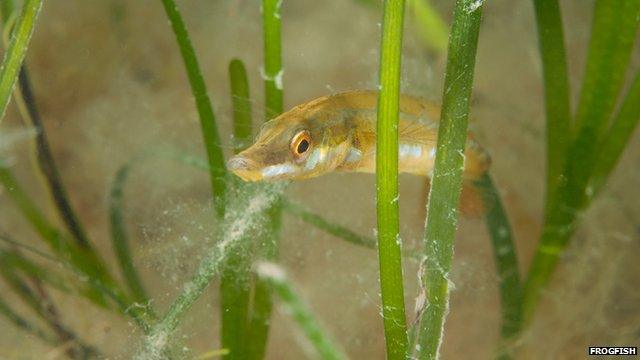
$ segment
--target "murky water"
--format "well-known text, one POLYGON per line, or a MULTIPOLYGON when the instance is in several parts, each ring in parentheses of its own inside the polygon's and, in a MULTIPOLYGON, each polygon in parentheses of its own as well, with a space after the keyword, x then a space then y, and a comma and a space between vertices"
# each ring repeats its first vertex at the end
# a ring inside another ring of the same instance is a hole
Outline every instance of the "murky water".
MULTIPOLYGON (((151 149, 174 149, 204 157, 198 118, 179 53, 159 0, 46 1, 27 58, 36 99, 63 179, 72 202, 95 245, 119 277, 109 235, 108 193, 118 169, 135 155, 151 149)), ((638 191, 640 151, 637 133, 608 185, 585 217, 556 274, 532 325, 523 338, 522 358, 582 358, 588 345, 614 344, 639 346, 640 340, 640 267, 640 200, 638 191)), ((544 114, 539 60, 532 6, 528 1, 488 0, 479 41, 471 126, 493 157, 492 173, 502 195, 515 232, 521 271, 526 271, 539 237, 543 202, 544 162, 544 114)), ((162 313, 191 277, 204 254, 216 241, 214 216, 207 173, 163 157, 151 156, 133 167, 125 191, 124 208, 134 259, 155 306, 162 313)), ((278 260, 324 327, 353 359, 383 359, 384 341, 380 309, 377 252, 342 241, 285 212, 278 260)), ((376 88, 381 10, 354 0, 285 1, 282 10, 285 109, 318 96, 344 90, 376 88)), ((179 1, 207 83, 228 155, 231 151, 231 104, 227 66, 234 56, 243 60, 248 68, 256 127, 263 120, 262 35, 258 2, 242 0, 220 1, 179 1)), ((443 359, 490 358, 499 339, 500 311, 497 280, 488 236, 482 219, 462 219, 458 233, 452 280, 455 285, 445 331, 443 359)), ((375 177, 362 174, 335 174, 291 184, 285 196, 362 235, 373 236, 375 225, 375 177)), ((133 322, 113 311, 99 309, 81 297, 51 289, 62 322, 109 357, 128 359, 141 345, 142 333, 133 322)), ((443 80, 445 56, 426 51, 410 19, 405 34, 402 91, 439 101, 443 80)), ((217 281, 197 302, 179 329, 176 342, 188 358, 220 348, 217 281)), ((579 87, 590 29, 591 2, 562 0, 572 88, 579 87)), ((402 242, 407 249, 420 247, 424 217, 424 186, 422 178, 402 175, 400 191, 402 242)), ((36 359, 61 356, 64 352, 19 329, 0 316, 0 358, 36 359)), ((272 317, 268 359, 309 358, 308 344, 291 318, 277 307, 272 317)), ((4 151, 18 179, 52 220, 57 217, 31 164, 29 141, 23 139, 4 151)), ((25 244, 47 251, 6 196, 0 190, 0 230, 25 244)), ((410 322, 418 285, 416 261, 405 259, 405 295, 410 322)), ((14 103, 0 126, 0 133, 24 129, 14 103)), ((37 319, 2 281, 0 294, 25 317, 37 319)), ((436 9, 449 22, 453 2, 433 0, 436 9)), ((64 272, 61 266, 34 256, 35 262, 64 272)), ((632 61, 640 65, 637 48, 632 61)))

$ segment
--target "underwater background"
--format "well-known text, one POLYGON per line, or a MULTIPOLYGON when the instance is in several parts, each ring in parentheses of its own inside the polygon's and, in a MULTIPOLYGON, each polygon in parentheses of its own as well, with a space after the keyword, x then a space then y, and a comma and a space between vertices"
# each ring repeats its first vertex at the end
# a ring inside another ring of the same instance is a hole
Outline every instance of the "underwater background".
MULTIPOLYGON (((111 268, 116 267, 109 234, 109 189, 119 168, 139 153, 167 148, 205 158, 197 112, 176 43, 159 1, 92 0, 88 1, 45 1, 26 59, 35 97, 58 168, 73 205, 92 240, 111 268)), ((583 358, 588 346, 607 344, 640 345, 640 173, 640 136, 636 131, 607 186, 583 216, 575 236, 561 260, 532 323, 521 339, 520 358, 583 358)), ((529 267, 541 231, 544 193, 544 102, 533 7, 529 1, 487 0, 480 32, 469 127, 492 156, 491 174, 499 190, 514 231, 521 272, 529 267)), ((156 309, 166 309, 194 272, 205 251, 217 241, 212 233, 223 224, 215 220, 208 174, 170 159, 152 156, 134 164, 124 191, 124 210, 134 262, 156 309)), ((376 251, 347 243, 285 212, 277 259, 328 333, 352 359, 376 359, 385 357, 376 251)), ((284 109, 323 95, 354 89, 376 89, 378 76, 381 7, 356 0, 297 1, 282 3, 284 109)), ((227 155, 232 153, 232 111, 227 70, 230 59, 239 58, 245 62, 251 87, 254 129, 264 120, 262 26, 259 2, 247 0, 218 1, 194 0, 178 2, 201 66, 227 155)), ((454 285, 442 351, 442 358, 491 358, 500 337, 500 299, 490 240, 482 218, 460 218, 451 280, 454 285)), ((364 236, 375 237, 375 175, 336 173, 290 184, 285 197, 364 236)), ((128 359, 138 350, 144 335, 128 318, 98 308, 85 299, 51 289, 62 322, 109 358, 128 359)), ((446 53, 426 47, 418 27, 407 12, 402 63, 402 92, 441 102, 446 53)), ((187 314, 173 341, 189 359, 220 348, 219 285, 217 279, 187 314)), ((576 90, 580 84, 590 32, 593 1, 567 0, 562 2, 570 82, 576 90)), ((424 178, 401 174, 399 203, 403 249, 419 249, 423 237, 426 198, 424 178)), ((307 341, 276 299, 267 349, 267 359, 312 358, 307 341)), ((30 140, 26 137, 0 149, 21 184, 49 218, 59 221, 39 177, 33 174, 30 140)), ((64 353, 0 318, 0 359, 32 359, 64 357, 64 353)), ((0 192, 0 231, 39 250, 44 248, 12 203, 0 192)), ((419 285, 417 260, 404 258, 405 296, 409 324, 416 318, 413 309, 419 285)), ((25 127, 13 102, 0 126, 0 132, 18 132, 25 127)), ((0 294, 19 312, 28 313, 27 306, 0 281, 0 294)), ((431 0, 432 5, 448 24, 451 20, 453 1, 431 0)), ((640 46, 636 46, 630 63, 635 70, 640 64, 640 46)), ((60 265, 36 258, 39 264, 59 270, 60 265)))

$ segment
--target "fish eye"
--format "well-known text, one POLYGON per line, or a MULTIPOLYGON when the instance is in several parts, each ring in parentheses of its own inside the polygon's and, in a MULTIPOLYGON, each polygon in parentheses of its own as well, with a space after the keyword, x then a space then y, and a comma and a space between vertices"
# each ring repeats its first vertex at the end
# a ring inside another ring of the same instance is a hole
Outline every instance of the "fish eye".
POLYGON ((292 153, 296 156, 298 160, 302 159, 311 147, 311 138, 309 133, 307 130, 303 130, 295 134, 291 141, 291 145, 290 145, 292 153))

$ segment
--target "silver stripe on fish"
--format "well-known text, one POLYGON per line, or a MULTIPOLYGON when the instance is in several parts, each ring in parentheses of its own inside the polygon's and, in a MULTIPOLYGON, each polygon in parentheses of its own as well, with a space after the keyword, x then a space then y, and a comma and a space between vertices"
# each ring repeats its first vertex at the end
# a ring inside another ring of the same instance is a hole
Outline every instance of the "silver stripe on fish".
POLYGON ((269 178, 276 177, 280 175, 289 174, 295 172, 295 167, 289 163, 280 164, 269 166, 262 169, 261 173, 264 178, 269 178))
POLYGON ((408 144, 401 144, 399 148, 399 156, 412 157, 418 158, 422 156, 422 146, 420 145, 408 144))

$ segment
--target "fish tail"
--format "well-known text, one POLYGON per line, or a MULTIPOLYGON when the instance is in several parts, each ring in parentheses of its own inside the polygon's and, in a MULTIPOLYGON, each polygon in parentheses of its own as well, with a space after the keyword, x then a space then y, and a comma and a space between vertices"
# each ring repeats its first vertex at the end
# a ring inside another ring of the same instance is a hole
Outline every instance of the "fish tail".
POLYGON ((479 186, 478 182, 470 179, 463 179, 462 189, 460 197, 459 210, 462 215, 468 218, 479 218, 485 215, 487 211, 487 208, 485 200, 485 191, 479 186))

